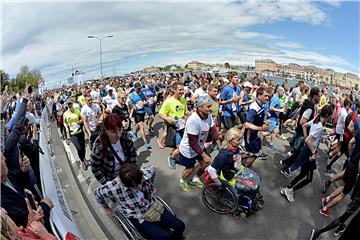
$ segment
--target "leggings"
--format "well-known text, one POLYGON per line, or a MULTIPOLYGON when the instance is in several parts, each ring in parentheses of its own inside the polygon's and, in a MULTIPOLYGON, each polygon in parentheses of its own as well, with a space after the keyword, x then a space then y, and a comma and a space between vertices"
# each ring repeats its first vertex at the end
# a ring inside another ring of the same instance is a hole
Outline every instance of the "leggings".
POLYGON ((290 183, 287 188, 293 188, 294 192, 295 191, 303 187, 312 182, 313 176, 313 170, 311 165, 314 164, 309 161, 308 161, 302 165, 299 175, 294 178, 290 183))
POLYGON ((83 162, 85 159, 85 152, 86 154, 85 145, 85 136, 83 131, 80 132, 70 136, 71 141, 76 149, 77 151, 78 156, 81 162, 83 162))

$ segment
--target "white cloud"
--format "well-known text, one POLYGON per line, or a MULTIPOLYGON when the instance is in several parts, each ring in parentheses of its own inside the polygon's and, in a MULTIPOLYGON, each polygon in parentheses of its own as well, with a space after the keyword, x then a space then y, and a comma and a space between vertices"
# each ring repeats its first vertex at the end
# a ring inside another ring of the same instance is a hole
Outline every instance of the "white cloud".
MULTIPOLYGON (((268 24, 288 20, 316 25, 327 22, 327 16, 318 4, 310 1, 303 2, 291 1, 249 1, 235 2, 223 1, 219 2, 205 1, 195 3, 190 1, 134 2, 69 2, 45 2, 5 2, 2 6, 2 67, 12 75, 16 74, 20 66, 26 64, 33 68, 37 68, 42 71, 46 82, 57 82, 59 78, 64 78, 70 73, 71 69, 67 64, 79 63, 79 68, 87 73, 88 77, 98 77, 99 71, 99 41, 95 39, 88 39, 87 35, 105 36, 113 33, 114 37, 103 40, 103 56, 104 70, 105 74, 111 74, 112 68, 123 69, 129 69, 136 65, 136 61, 131 57, 138 56, 139 66, 154 53, 158 54, 171 52, 179 62, 184 62, 181 57, 191 60, 192 53, 208 49, 228 49, 237 54, 219 54, 215 56, 222 60, 231 59, 235 61, 237 56, 246 56, 247 60, 257 57, 276 56, 288 59, 305 59, 305 55, 282 51, 272 48, 271 41, 280 39, 283 44, 287 42, 286 37, 272 34, 251 31, 251 27, 260 24, 268 24)), ((316 61, 323 64, 329 63, 325 55, 316 61)), ((333 60, 330 64, 338 64, 340 61, 333 60)), ((167 65, 166 61, 158 65, 167 65)), ((300 45, 292 44, 293 48, 300 45)))
POLYGON ((300 43, 294 42, 276 42, 278 43, 273 43, 277 46, 283 47, 286 48, 291 48, 295 49, 302 48, 302 45, 300 43))

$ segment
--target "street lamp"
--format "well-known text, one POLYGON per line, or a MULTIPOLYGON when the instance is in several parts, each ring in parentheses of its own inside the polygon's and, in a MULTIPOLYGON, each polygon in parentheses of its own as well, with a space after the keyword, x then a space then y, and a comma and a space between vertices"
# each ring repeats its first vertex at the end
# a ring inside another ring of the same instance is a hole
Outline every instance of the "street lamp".
POLYGON ((72 77, 74 73, 74 67, 75 65, 79 65, 79 63, 76 63, 72 64, 67 64, 67 66, 71 66, 72 68, 72 77))
POLYGON ((91 35, 87 37, 90 38, 94 38, 99 40, 100 48, 100 65, 101 75, 101 79, 103 78, 102 63, 102 40, 106 38, 110 38, 115 36, 111 35, 110 35, 100 38, 96 36, 91 35))

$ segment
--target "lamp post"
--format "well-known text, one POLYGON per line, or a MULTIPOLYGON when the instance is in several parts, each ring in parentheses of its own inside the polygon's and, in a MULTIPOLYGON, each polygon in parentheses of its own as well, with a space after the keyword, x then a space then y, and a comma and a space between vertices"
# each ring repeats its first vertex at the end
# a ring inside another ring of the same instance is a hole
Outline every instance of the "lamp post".
POLYGON ((110 35, 100 38, 96 36, 90 35, 89 34, 88 38, 94 38, 99 40, 100 50, 100 64, 101 76, 101 80, 103 77, 102 62, 102 40, 106 38, 110 38, 115 36, 111 35, 110 35))
MULTIPOLYGON (((72 74, 75 74, 74 73, 74 67, 75 65, 79 65, 79 63, 76 63, 72 64, 67 64, 67 66, 71 66, 72 68, 72 74)), ((72 76, 73 76, 74 75, 72 75, 72 76)))

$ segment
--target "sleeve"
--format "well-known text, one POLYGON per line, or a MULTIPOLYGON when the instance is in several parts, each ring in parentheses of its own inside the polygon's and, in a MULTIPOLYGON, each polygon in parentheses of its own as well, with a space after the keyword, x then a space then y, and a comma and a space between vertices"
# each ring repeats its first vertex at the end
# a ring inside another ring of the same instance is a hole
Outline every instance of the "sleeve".
POLYGON ((95 178, 102 184, 106 183, 106 179, 103 173, 102 160, 101 149, 101 145, 94 145, 93 150, 90 156, 91 168, 92 173, 93 173, 95 178))
POLYGON ((219 140, 219 136, 217 131, 216 126, 213 125, 210 130, 212 135, 212 138, 214 141, 218 141, 219 140))
POLYGON ((280 103, 278 99, 274 97, 271 99, 270 106, 274 108, 279 108, 280 103))
POLYGON ((84 106, 81 110, 80 115, 82 116, 86 116, 86 109, 84 106))
POLYGON ((108 208, 109 208, 108 204, 106 202, 106 198, 110 198, 113 197, 111 191, 110 191, 112 183, 113 182, 109 181, 102 186, 96 189, 95 189, 94 193, 96 201, 99 204, 103 206, 101 207, 108 208))
POLYGON ((155 166, 151 165, 150 166, 143 168, 144 179, 146 180, 150 180, 151 183, 153 183, 156 175, 156 170, 155 166))
POLYGON ((12 130, 7 137, 4 143, 6 149, 6 146, 12 146, 16 145, 21 134, 23 129, 27 107, 28 100, 27 99, 23 99, 19 110, 16 117, 16 121, 14 126, 12 130))
POLYGON ((196 124, 196 122, 190 120, 195 118, 190 118, 186 124, 186 132, 189 134, 194 135, 198 135, 200 134, 200 130, 198 126, 198 124, 196 124))
POLYGON ((164 101, 160 109, 159 113, 163 115, 167 115, 167 105, 168 101, 164 101))
POLYGON ((322 131, 322 126, 321 128, 320 124, 313 124, 310 129, 309 135, 310 135, 315 139, 319 139, 321 137, 322 131))
POLYGON ((224 88, 224 89, 221 93, 220 99, 221 98, 223 100, 228 100, 228 92, 226 88, 224 88))
POLYGON ((246 118, 246 122, 249 123, 251 123, 252 124, 255 120, 256 115, 256 111, 254 109, 250 109, 247 114, 246 118))
POLYGON ((221 149, 215 158, 211 165, 215 170, 216 168, 216 171, 218 171, 222 169, 223 167, 224 160, 226 156, 225 156, 224 152, 226 151, 223 149, 221 149))
POLYGON ((202 155, 203 151, 200 146, 198 142, 199 138, 199 136, 197 135, 193 135, 188 133, 189 144, 194 151, 200 156, 202 155))
POLYGON ((10 132, 14 126, 15 122, 16 122, 19 110, 21 105, 20 100, 19 98, 16 102, 15 112, 13 114, 7 125, 7 128, 10 132))
POLYGON ((309 109, 305 110, 305 111, 302 116, 303 117, 307 119, 309 119, 312 113, 312 109, 309 109))

